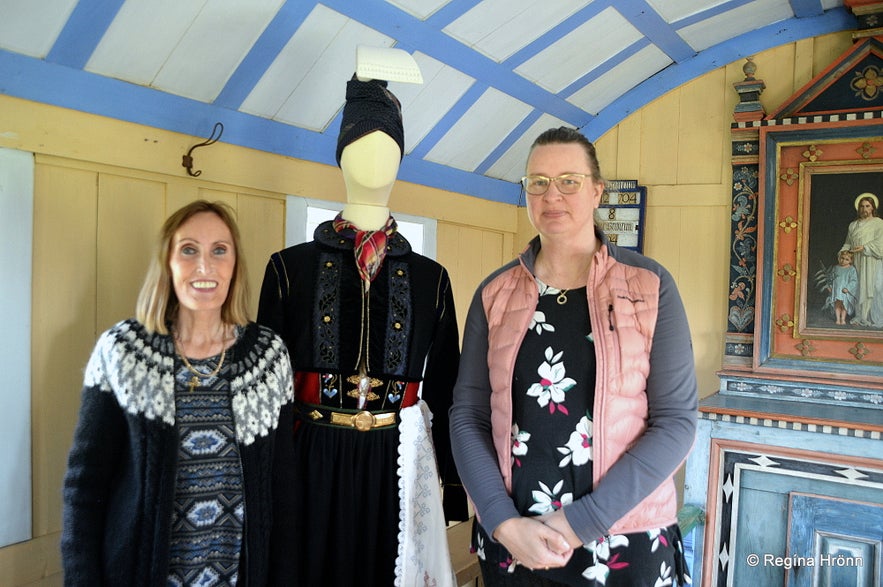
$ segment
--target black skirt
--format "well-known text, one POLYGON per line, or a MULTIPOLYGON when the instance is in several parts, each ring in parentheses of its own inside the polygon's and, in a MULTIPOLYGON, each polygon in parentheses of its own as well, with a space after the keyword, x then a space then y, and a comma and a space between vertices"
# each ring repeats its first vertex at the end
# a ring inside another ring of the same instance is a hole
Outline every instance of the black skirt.
POLYGON ((307 419, 298 421, 294 444, 296 453, 294 465, 297 482, 291 489, 295 494, 297 511, 297 539, 292 556, 296 559, 299 585, 351 585, 387 587, 393 585, 398 545, 399 499, 397 468, 399 433, 397 426, 364 432, 353 429, 316 424, 307 419))

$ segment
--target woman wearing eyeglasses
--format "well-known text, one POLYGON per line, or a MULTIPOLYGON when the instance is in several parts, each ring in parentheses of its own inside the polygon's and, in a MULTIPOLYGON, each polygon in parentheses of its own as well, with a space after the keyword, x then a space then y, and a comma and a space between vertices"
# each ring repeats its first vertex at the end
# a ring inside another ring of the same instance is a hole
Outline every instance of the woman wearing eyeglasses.
POLYGON ((605 187, 593 145, 578 131, 564 127, 543 132, 532 145, 523 179, 528 215, 538 234, 520 256, 496 271, 479 284, 467 316, 458 378, 450 420, 452 444, 459 473, 477 513, 472 545, 479 556, 485 586, 625 585, 678 585, 689 580, 676 520, 677 500, 672 475, 684 460, 695 438, 697 391, 690 334, 682 302, 671 275, 654 260, 611 244, 593 221, 605 187))

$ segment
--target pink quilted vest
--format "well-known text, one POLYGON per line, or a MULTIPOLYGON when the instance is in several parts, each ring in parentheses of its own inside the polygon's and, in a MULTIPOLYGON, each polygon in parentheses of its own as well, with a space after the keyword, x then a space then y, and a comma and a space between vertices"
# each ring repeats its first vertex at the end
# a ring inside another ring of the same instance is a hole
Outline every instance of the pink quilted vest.
MULTIPOLYGON (((602 246, 595 256, 587 285, 589 309, 596 351, 597 371, 594 410, 593 472, 596 485, 613 463, 628 449, 645 430, 648 408, 645 388, 649 367, 649 358, 658 309, 659 277, 648 270, 619 263, 608 255, 606 246, 602 246)), ((492 432, 499 465, 507 490, 511 492, 511 464, 512 378, 517 352, 526 333, 537 304, 538 292, 533 276, 522 263, 499 275, 483 289, 482 299, 488 322, 488 360, 491 388, 492 432)), ((676 490, 671 477, 610 528, 610 534, 629 533, 667 526, 676 521, 676 490)))

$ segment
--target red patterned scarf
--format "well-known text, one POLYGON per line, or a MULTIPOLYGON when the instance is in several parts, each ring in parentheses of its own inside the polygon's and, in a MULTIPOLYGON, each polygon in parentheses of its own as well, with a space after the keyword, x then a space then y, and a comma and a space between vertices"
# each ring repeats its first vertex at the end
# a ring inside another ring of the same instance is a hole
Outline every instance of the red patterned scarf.
POLYGON ((360 275, 367 288, 379 272, 386 254, 387 246, 387 238, 395 233, 397 229, 397 225, 394 219, 390 216, 382 230, 361 230, 355 225, 338 214, 333 221, 333 228, 339 234, 354 241, 354 254, 357 267, 360 275))

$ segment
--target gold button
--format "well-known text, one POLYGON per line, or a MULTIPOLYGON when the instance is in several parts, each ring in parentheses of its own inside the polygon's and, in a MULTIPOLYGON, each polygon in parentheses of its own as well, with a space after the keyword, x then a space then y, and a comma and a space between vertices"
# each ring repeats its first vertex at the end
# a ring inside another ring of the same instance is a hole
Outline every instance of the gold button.
POLYGON ((328 268, 333 267, 333 262, 328 261, 325 265, 328 268))
POLYGON ((396 322, 395 324, 394 322, 394 329, 399 330, 403 327, 402 326, 400 322, 396 322))
POLYGON ((397 271, 397 275, 400 276, 404 275, 404 271, 400 269, 398 270, 397 271))
POLYGON ((331 321, 331 317, 327 315, 326 315, 324 316, 323 317, 323 322, 328 323, 331 321))

